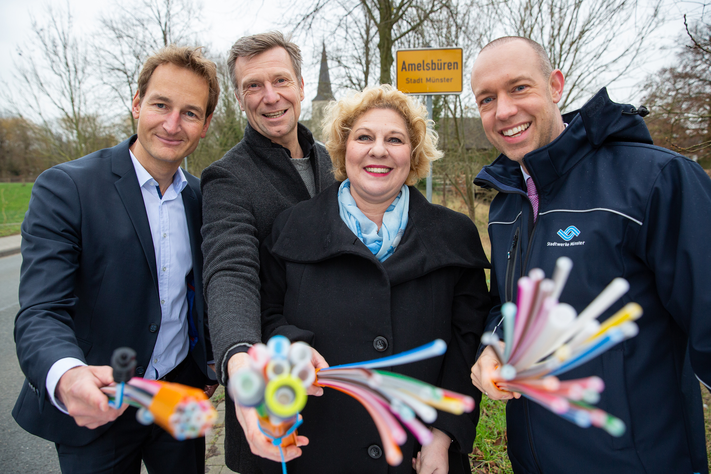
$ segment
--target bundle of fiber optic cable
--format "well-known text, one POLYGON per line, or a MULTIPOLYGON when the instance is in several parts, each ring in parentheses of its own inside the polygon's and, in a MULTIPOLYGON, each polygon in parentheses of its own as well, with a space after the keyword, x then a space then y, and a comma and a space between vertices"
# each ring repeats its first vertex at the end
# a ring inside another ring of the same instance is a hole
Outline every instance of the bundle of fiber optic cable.
POLYGON ((255 408, 258 415, 259 427, 263 434, 272 440, 273 444, 280 448, 296 444, 296 429, 301 423, 300 411, 304 408, 307 400, 306 389, 314 383, 316 377, 314 368, 311 362, 311 349, 308 344, 301 342, 292 343, 285 336, 273 336, 266 345, 260 343, 249 347, 250 365, 242 368, 230 376, 227 388, 231 398, 242 406, 255 408))
POLYGON ((230 378, 228 389, 230 394, 241 406, 256 407, 263 433, 282 446, 295 442, 295 428, 302 421, 297 415, 306 404, 306 388, 313 383, 320 386, 333 388, 349 395, 361 403, 372 417, 380 435, 388 464, 399 465, 403 458, 399 446, 405 443, 407 435, 398 420, 413 433, 421 444, 425 445, 432 441, 432 432, 422 423, 432 423, 437 417, 436 409, 458 414, 473 411, 475 401, 470 397, 442 389, 403 375, 373 369, 400 365, 442 355, 446 350, 446 342, 438 340, 401 354, 365 362, 329 367, 315 372, 311 363, 311 347, 301 341, 291 344, 284 336, 273 336, 266 345, 258 344, 250 347, 251 366, 243 368, 230 378), (283 439, 288 433, 289 439, 283 439))
POLYGON ((433 436, 431 432, 418 418, 427 423, 433 423, 437 417, 437 409, 459 415, 474 410, 474 401, 471 397, 443 389, 404 375, 373 369, 396 366, 414 362, 441 355, 446 352, 446 344, 441 338, 425 345, 396 355, 359 363, 348 364, 322 369, 318 372, 317 384, 323 387, 330 387, 347 394, 359 401, 371 415, 380 435, 388 464, 396 466, 402 462, 403 457, 399 446, 405 443, 407 435, 398 422, 397 419, 415 436, 421 445, 428 445, 432 440, 433 436))
POLYGON ((634 321, 642 315, 642 309, 637 303, 629 303, 602 323, 596 319, 629 290, 629 283, 620 277, 615 279, 579 314, 569 305, 558 301, 572 267, 572 261, 565 256, 557 260, 552 279, 546 279, 543 270, 534 269, 518 281, 518 303, 505 303, 501 308, 503 324, 504 344, 502 349, 498 336, 494 333, 486 333, 481 342, 492 347, 503 364, 500 370, 501 380, 495 382, 500 389, 517 392, 581 427, 597 426, 614 436, 621 436, 626 429, 621 420, 593 406, 599 399, 605 383, 598 377, 561 381, 556 377, 587 362, 623 341, 638 334, 638 326, 634 321))
POLYGON ((203 390, 180 384, 132 377, 135 366, 135 352, 129 348, 119 348, 113 353, 111 366, 114 370, 115 385, 101 388, 109 397, 111 406, 118 409, 125 403, 139 408, 136 415, 138 421, 145 425, 155 423, 179 440, 190 439, 205 436, 213 426, 217 418, 217 412, 203 390))

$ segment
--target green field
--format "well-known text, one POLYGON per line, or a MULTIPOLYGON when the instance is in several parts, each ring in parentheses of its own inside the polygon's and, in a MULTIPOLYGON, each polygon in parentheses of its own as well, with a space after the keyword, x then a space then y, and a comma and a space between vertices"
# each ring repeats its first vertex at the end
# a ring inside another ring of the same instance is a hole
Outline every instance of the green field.
POLYGON ((20 226, 27 210, 33 184, 31 183, 0 183, 0 236, 6 236, 20 233, 20 226))

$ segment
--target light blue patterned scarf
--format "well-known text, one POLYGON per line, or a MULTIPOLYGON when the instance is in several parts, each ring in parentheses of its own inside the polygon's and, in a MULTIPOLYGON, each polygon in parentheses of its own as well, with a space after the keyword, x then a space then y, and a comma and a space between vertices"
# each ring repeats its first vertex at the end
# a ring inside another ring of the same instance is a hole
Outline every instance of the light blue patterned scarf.
POLYGON ((376 224, 363 214, 357 206, 355 201, 350 192, 350 180, 346 179, 341 185, 338 192, 339 213, 341 218, 349 228, 368 248, 374 254, 378 260, 382 262, 392 255, 400 242, 408 222, 409 202, 409 188, 403 184, 401 191, 384 214, 381 227, 379 231, 376 224))

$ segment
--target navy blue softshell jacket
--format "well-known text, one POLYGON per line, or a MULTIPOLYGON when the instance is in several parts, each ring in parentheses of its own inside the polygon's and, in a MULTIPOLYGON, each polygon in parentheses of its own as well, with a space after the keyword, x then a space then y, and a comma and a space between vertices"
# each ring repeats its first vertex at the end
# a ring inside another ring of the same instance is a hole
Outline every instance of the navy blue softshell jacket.
MULTIPOLYGON (((537 267, 551 277, 557 257, 568 256, 575 264, 559 301, 571 304, 579 314, 616 276, 630 281, 630 291, 598 319, 602 322, 628 302, 638 302, 645 312, 638 322, 640 334, 559 378, 568 379, 597 375, 605 381, 605 389, 597 406, 623 420, 627 428, 622 437, 613 437, 600 428, 580 428, 526 399, 512 400, 507 403, 508 449, 515 473, 708 473, 699 380, 711 382, 711 252, 708 242, 711 231, 711 181, 698 164, 676 153, 654 146, 644 122, 632 106, 613 103, 604 88, 580 110, 563 117, 568 126, 555 141, 526 155, 523 160, 539 191, 539 214, 535 224, 519 164, 502 155, 478 174, 475 184, 499 190, 490 208, 489 233, 492 245, 492 292, 496 302, 516 301, 517 279, 537 267)), ((490 330, 501 320, 497 305, 486 323, 490 330)))

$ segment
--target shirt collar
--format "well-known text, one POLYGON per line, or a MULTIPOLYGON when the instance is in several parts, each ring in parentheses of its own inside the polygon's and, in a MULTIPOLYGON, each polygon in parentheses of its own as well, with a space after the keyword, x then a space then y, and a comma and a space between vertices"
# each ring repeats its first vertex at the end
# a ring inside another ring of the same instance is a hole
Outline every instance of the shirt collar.
POLYGON ((523 175, 523 179, 524 183, 526 183, 528 178, 531 176, 524 170, 523 166, 521 166, 521 171, 523 175))
MULTIPOLYGON (((148 172, 137 159, 131 150, 129 149, 130 156, 138 179, 139 186, 143 187, 148 184, 151 187, 159 186, 157 182, 148 172)), ((173 183, 172 185, 175 191, 178 195, 182 192, 187 185, 187 180, 184 175, 181 168, 179 168, 173 177, 173 183)))

